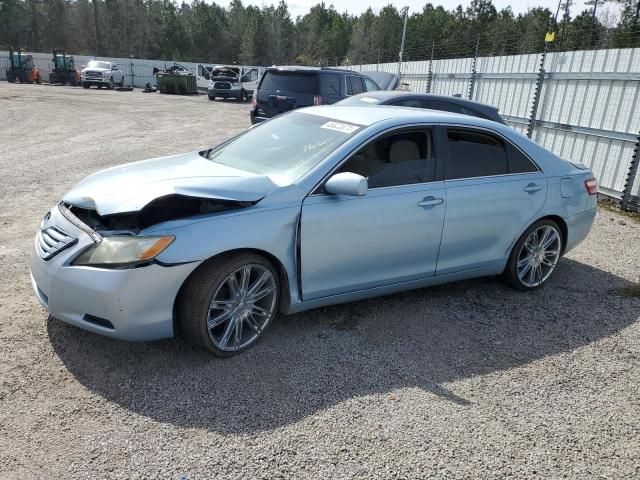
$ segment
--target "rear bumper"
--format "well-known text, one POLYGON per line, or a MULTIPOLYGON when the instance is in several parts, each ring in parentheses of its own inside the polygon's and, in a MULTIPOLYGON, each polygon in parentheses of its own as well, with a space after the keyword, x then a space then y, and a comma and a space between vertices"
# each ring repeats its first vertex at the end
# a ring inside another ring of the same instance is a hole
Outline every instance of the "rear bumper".
POLYGON ((564 254, 568 252, 582 242, 588 234, 591 228, 597 212, 597 208, 595 207, 584 211, 565 220, 567 224, 567 240, 564 254))
POLYGON ((66 220, 55 207, 51 215, 51 224, 58 226, 79 239, 76 244, 46 261, 40 257, 34 243, 31 259, 31 281, 36 297, 52 316, 69 324, 109 337, 126 340, 154 340, 173 336, 173 310, 174 302, 181 285, 199 263, 192 263, 166 267, 156 264, 138 268, 122 270, 112 270, 68 265, 73 256, 93 242, 88 235, 66 220))

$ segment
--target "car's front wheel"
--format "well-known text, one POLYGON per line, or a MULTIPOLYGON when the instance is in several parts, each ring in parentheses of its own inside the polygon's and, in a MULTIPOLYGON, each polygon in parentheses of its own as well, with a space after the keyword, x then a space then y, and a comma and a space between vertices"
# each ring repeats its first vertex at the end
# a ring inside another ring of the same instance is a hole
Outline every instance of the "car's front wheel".
POLYGON ((229 356, 247 349, 256 342, 270 324, 277 312, 280 286, 277 270, 269 261, 258 255, 248 253, 231 256, 224 256, 213 260, 203 266, 189 278, 182 289, 178 303, 178 322, 182 335, 191 342, 204 347, 217 356, 229 356))
POLYGON ((504 273, 504 277, 510 285, 519 290, 526 291, 540 287, 550 278, 556 267, 561 255, 563 245, 562 234, 556 222, 548 219, 543 219, 531 225, 517 241, 511 254, 504 273))

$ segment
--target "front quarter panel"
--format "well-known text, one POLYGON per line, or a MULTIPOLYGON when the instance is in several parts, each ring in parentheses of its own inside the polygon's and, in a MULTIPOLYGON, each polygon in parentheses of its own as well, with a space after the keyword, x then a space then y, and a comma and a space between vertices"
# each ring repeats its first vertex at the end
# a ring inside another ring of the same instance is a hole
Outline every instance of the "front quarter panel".
POLYGON ((165 224, 163 230, 154 230, 153 234, 175 235, 175 241, 157 257, 157 261, 167 264, 178 264, 188 262, 202 262, 217 255, 234 250, 249 249, 264 252, 274 257, 285 270, 289 283, 291 299, 293 303, 298 299, 295 246, 300 205, 290 205, 282 207, 256 208, 197 221, 174 228, 169 224, 165 224))

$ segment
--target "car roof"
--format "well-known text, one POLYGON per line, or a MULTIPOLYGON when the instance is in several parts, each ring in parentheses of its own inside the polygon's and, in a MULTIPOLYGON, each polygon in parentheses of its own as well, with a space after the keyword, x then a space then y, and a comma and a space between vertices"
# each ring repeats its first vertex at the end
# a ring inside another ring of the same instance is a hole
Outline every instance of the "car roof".
POLYGON ((495 125, 502 125, 493 121, 471 116, 437 110, 381 105, 362 106, 358 105, 341 105, 337 104, 309 107, 297 110, 306 113, 326 117, 335 120, 368 126, 380 122, 388 120, 395 120, 399 125, 406 122, 455 123, 461 123, 480 126, 495 125))
POLYGON ((341 73, 353 75, 353 74, 358 75, 367 76, 355 71, 338 68, 324 67, 295 66, 275 66, 267 67, 266 71, 289 71, 294 72, 298 71, 307 72, 316 72, 341 73))
POLYGON ((497 113, 499 110, 493 106, 459 97, 406 91, 392 90, 380 90, 378 91, 371 91, 352 96, 349 98, 356 99, 366 97, 375 98, 379 100, 394 100, 404 98, 413 98, 436 99, 456 104, 470 107, 481 111, 490 110, 497 113))

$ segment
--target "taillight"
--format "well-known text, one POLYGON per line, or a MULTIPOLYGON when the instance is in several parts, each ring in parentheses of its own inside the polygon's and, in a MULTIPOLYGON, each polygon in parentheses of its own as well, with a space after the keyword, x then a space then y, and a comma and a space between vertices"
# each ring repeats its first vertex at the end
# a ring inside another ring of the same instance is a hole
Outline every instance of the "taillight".
POLYGON ((322 96, 320 95, 316 95, 315 97, 314 95, 314 100, 313 105, 322 105, 322 96))
POLYGON ((598 192, 598 184, 596 179, 595 178, 592 178, 585 180, 584 184, 587 191, 589 195, 596 195, 598 192))
POLYGON ((255 107, 257 106, 257 89, 254 89, 252 97, 252 106, 255 107))

